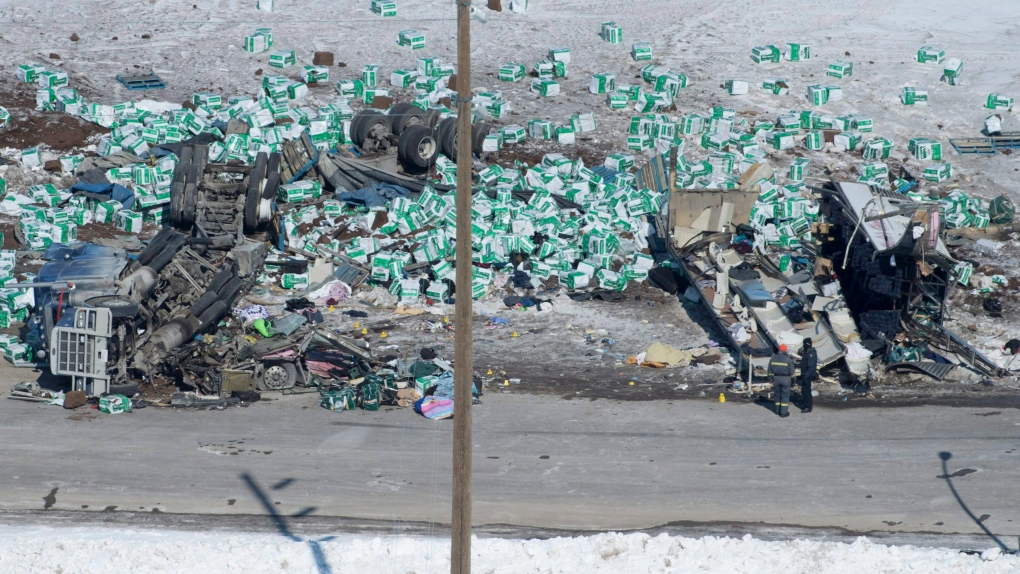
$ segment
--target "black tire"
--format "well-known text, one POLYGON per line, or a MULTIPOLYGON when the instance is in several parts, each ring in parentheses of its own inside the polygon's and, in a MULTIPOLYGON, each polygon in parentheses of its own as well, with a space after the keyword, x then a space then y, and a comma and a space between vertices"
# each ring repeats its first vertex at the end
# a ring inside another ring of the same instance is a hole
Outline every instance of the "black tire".
POLYGON ((281 182, 282 175, 277 172, 271 172, 267 178, 266 182, 261 194, 261 199, 272 199, 277 195, 281 182))
POLYGON ((255 188, 248 188, 245 197, 245 202, 243 216, 243 230, 245 234, 250 234, 256 231, 258 224, 258 207, 260 199, 259 189, 255 188))
MULTIPOLYGON (((194 224, 196 216, 197 206, 197 199, 198 193, 197 184, 186 184, 184 189, 183 206, 181 214, 181 224, 187 228, 194 224)), ((193 164, 192 171, 197 171, 198 165, 193 164)))
POLYGON ((174 181, 171 185, 169 216, 170 223, 174 226, 180 225, 181 221, 181 214, 183 210, 184 185, 183 181, 179 182, 174 181))
POLYGON ((189 311, 194 316, 199 317, 217 301, 219 300, 218 294, 214 291, 207 291, 192 305, 189 311))
POLYGON ((276 173, 281 173, 281 168, 282 156, 280 152, 275 152, 269 155, 267 165, 267 176, 276 173))
POLYGON ((138 315, 139 304, 127 299, 114 295, 93 297, 85 300, 85 304, 95 308, 102 308, 109 309, 113 318, 132 318, 138 315))
POLYGON ((227 268, 219 272, 213 279, 207 287, 207 290, 216 293, 218 293, 231 279, 236 278, 232 268, 227 268))
POLYGON ((437 108, 429 108, 425 113, 425 125, 433 130, 438 127, 441 120, 441 111, 437 108))
POLYGON ((192 162, 193 154, 193 148, 190 146, 182 148, 179 159, 174 171, 173 182, 177 182, 184 183, 188 168, 189 168, 192 162))
POLYGON ((130 398, 139 393, 139 383, 124 383, 122 384, 113 384, 109 385, 109 390, 108 394, 112 395, 117 394, 126 396, 130 398))
POLYGON ((204 178, 204 173, 206 165, 208 161, 208 146, 203 145, 199 145, 194 147, 192 164, 198 166, 198 169, 196 183, 201 182, 204 178))
POLYGON ((409 127, 401 134, 398 145, 398 159, 403 166, 418 170, 426 169, 434 164, 439 153, 438 144, 430 129, 423 125, 415 125, 409 127))
POLYGON ((175 257, 177 253, 186 243, 186 238, 182 235, 178 234, 168 240, 166 247, 157 254, 150 262, 148 266, 158 273, 175 257))
POLYGON ((263 152, 259 152, 256 156, 256 158, 249 176, 248 185, 249 190, 251 187, 261 188, 262 183, 266 176, 268 167, 269 157, 267 153, 263 152))
POLYGON ((480 122, 472 125, 472 151, 475 155, 479 155, 482 153, 484 141, 491 131, 492 127, 491 125, 485 122, 480 122))
POLYGON ((421 125, 426 124, 426 114, 424 110, 412 104, 404 102, 396 104, 389 110, 388 115, 391 119, 391 132, 395 135, 401 135, 408 128, 415 125, 421 125))
POLYGON ((357 125, 356 131, 352 124, 352 141, 359 147, 364 149, 366 142, 370 133, 374 131, 380 132, 384 131, 391 132, 389 118, 376 110, 362 110, 361 115, 361 120, 357 125))
POLYGON ((456 118, 448 118, 441 121, 437 129, 437 136, 439 143, 440 152, 449 159, 455 161, 456 157, 456 118))
POLYGON ((252 233, 256 231, 258 224, 257 212, 264 178, 265 179, 269 161, 269 157, 264 151, 257 154, 256 159, 249 177, 245 198, 245 203, 243 217, 243 231, 246 233, 252 233))
POLYGON ((199 318, 200 325, 199 332, 205 331, 208 326, 217 324, 227 312, 228 306, 222 301, 216 301, 199 318))
POLYGON ((352 143, 360 147, 364 142, 363 138, 359 139, 358 134, 361 134, 365 123, 374 117, 381 114, 378 110, 370 109, 364 109, 357 113, 353 118, 351 124, 350 132, 352 143))
POLYGON ((137 261, 140 266, 146 266, 163 250, 170 239, 175 233, 172 227, 163 227, 153 238, 145 249, 139 255, 137 261))
POLYGON ((226 284, 223 288, 218 291, 218 299, 228 306, 233 304, 237 297, 238 297, 243 286, 243 282, 238 278, 234 278, 226 284))

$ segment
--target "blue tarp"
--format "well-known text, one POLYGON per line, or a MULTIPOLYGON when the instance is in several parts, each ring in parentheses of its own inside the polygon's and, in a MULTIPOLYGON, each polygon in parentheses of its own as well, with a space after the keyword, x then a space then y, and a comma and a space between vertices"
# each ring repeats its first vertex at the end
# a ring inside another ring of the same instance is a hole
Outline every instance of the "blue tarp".
POLYGON ((337 196, 338 200, 349 204, 370 207, 384 207, 388 201, 397 197, 406 197, 410 194, 409 190, 403 187, 386 183, 376 183, 371 186, 354 191, 343 192, 337 196))
POLYGON ((105 183, 89 184, 80 182, 71 186, 70 190, 73 194, 84 193, 93 194, 99 196, 107 196, 111 199, 122 203, 124 209, 131 209, 135 197, 133 192, 129 189, 123 186, 117 184, 105 183))

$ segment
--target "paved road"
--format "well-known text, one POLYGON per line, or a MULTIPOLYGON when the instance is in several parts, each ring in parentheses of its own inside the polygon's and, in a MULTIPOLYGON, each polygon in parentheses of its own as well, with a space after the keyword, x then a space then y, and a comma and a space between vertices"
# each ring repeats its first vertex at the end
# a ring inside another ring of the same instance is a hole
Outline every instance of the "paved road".
MULTIPOLYGON (((758 523, 871 530, 981 534, 982 529, 955 498, 943 473, 939 452, 953 453, 947 464, 953 486, 974 517, 1014 548, 1020 528, 1020 451, 1020 411, 934 407, 827 410, 780 419, 758 405, 701 401, 665 402, 572 401, 546 396, 491 394, 474 411, 474 522, 579 530, 645 528, 677 521, 758 523)), ((452 421, 426 421, 407 410, 333 413, 317 407, 310 394, 221 411, 192 411, 149 408, 125 415, 110 416, 0 399, 0 510, 122 511, 209 514, 264 514, 334 516, 429 523, 448 523, 452 421)))

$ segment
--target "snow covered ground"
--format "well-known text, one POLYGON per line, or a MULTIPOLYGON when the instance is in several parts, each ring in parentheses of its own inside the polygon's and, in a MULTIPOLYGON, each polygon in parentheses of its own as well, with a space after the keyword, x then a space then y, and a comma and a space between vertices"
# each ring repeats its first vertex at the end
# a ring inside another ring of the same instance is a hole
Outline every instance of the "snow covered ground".
MULTIPOLYGON (((167 531, 138 531, 73 528, 69 529, 0 527, 0 571, 10 574, 56 572, 63 574, 129 572, 134 574, 172 572, 244 573, 281 572, 432 574, 449 571, 450 547, 447 539, 392 536, 369 538, 347 534, 307 539, 235 533, 204 534, 167 531)), ((472 572, 487 574, 542 573, 758 573, 810 574, 920 572, 928 574, 1009 573, 1020 571, 1020 558, 989 549, 980 555, 963 554, 955 550, 880 545, 861 538, 851 544, 807 541, 765 542, 747 535, 740 539, 708 537, 698 539, 661 535, 607 533, 590 536, 544 540, 474 539, 472 543, 472 572)))

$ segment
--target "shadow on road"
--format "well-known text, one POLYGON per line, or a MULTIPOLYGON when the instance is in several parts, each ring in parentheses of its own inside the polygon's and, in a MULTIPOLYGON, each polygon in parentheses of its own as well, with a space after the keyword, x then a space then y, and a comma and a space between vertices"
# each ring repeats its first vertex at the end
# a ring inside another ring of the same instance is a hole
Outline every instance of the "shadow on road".
POLYGON ((947 461, 952 458, 952 453, 947 451, 943 451, 938 453, 941 460, 943 474, 938 478, 943 478, 946 482, 950 490, 957 502, 970 519, 981 528, 983 532, 997 544, 1003 552, 1010 552, 1009 548, 995 535, 984 525, 982 520, 975 516, 959 495, 952 481, 953 476, 948 472, 947 461))
MULTIPOLYGON (((276 528, 281 535, 295 542, 307 542, 313 554, 319 574, 332 574, 332 569, 328 564, 320 543, 332 540, 335 536, 329 536, 314 540, 306 540, 290 531, 287 520, 289 518, 307 516, 315 511, 316 507, 308 507, 289 517, 279 514, 276 510, 275 506, 252 475, 245 473, 240 476, 263 507, 276 528)), ((270 487, 274 490, 281 490, 291 485, 295 479, 287 478, 270 487)))
POLYGON ((778 411, 775 402, 767 397, 760 394, 753 403, 757 405, 767 409, 772 413, 778 416, 778 411))

